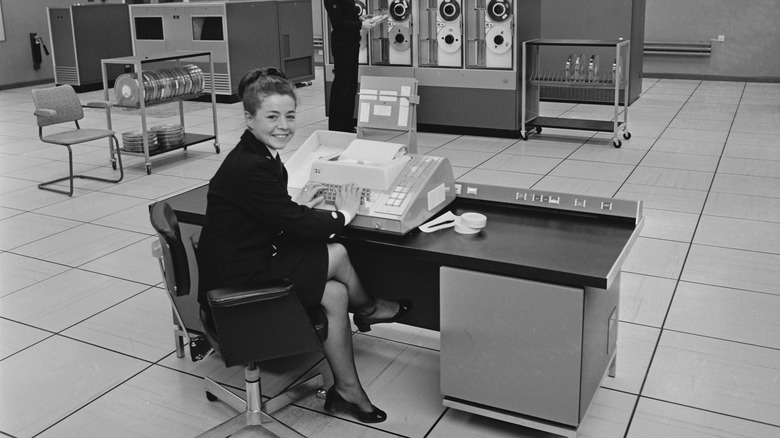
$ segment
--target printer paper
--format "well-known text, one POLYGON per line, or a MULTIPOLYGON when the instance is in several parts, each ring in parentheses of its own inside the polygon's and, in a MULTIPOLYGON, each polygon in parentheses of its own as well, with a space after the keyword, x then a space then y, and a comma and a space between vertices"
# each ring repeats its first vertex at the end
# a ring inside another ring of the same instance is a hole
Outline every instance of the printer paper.
POLYGON ((341 154, 338 161, 350 162, 368 164, 382 164, 390 162, 396 158, 403 156, 406 152, 406 145, 362 139, 355 139, 349 145, 341 154))

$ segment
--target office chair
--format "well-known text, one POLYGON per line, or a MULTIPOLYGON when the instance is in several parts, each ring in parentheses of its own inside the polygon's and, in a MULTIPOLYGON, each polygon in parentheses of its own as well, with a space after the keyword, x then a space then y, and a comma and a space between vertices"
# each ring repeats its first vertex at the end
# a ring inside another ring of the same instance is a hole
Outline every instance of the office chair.
POLYGON ((71 85, 59 86, 32 90, 32 95, 36 110, 37 122, 39 129, 39 138, 44 142, 67 147, 69 155, 69 175, 39 184, 37 188, 65 194, 72 196, 74 189, 73 178, 89 179, 106 182, 117 183, 123 179, 123 168, 117 139, 114 131, 106 129, 82 129, 77 122, 84 117, 83 107, 102 108, 109 110, 112 104, 108 102, 93 102, 83 106, 71 85), (98 140, 109 137, 110 158, 113 170, 117 170, 117 161, 119 167, 120 175, 118 179, 109 179, 73 173, 73 160, 72 145, 98 140), (60 131, 46 136, 43 135, 43 127, 68 122, 75 122, 75 130, 60 131), (53 188, 48 186, 68 179, 70 183, 69 191, 53 188))
MULTIPOLYGON (((307 394, 319 392, 323 385, 322 375, 318 374, 266 402, 262 402, 258 362, 322 349, 322 343, 327 335, 327 321, 321 307, 306 311, 294 293, 294 286, 288 280, 280 279, 250 285, 245 287, 216 289, 207 292, 212 314, 201 311, 200 320, 204 334, 212 348, 220 355, 226 366, 245 365, 246 401, 208 377, 204 378, 207 398, 211 401, 221 400, 241 413, 201 435, 201 437, 225 437, 243 429, 248 430, 261 426, 272 433, 284 437, 301 437, 305 436, 273 418, 270 414, 307 394)), ((175 213, 168 203, 162 201, 153 204, 150 210, 150 220, 159 237, 159 241, 153 244, 153 254, 159 261, 163 278, 180 328, 184 327, 180 314, 176 308, 174 297, 188 295, 193 282, 185 245, 175 213)), ((184 329, 182 335, 189 337, 184 329)))

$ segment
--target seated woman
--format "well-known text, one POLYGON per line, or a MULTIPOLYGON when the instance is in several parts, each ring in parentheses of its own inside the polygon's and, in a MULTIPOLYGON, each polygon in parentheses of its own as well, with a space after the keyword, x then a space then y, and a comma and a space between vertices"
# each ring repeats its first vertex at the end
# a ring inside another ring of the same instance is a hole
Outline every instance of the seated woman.
POLYGON ((237 145, 227 156, 210 182, 206 216, 198 247, 198 258, 200 277, 199 304, 209 313, 206 292, 214 288, 236 286, 267 279, 286 278, 293 282, 297 296, 305 307, 322 306, 328 321, 328 335, 324 345, 324 352, 333 374, 334 384, 327 393, 324 409, 349 412, 361 421, 373 423, 386 420, 386 413, 372 405, 359 380, 354 361, 348 311, 354 312, 354 323, 365 332, 372 324, 398 321, 412 309, 410 300, 390 301, 372 297, 365 290, 352 265, 345 248, 335 240, 357 212, 360 200, 360 189, 351 183, 338 190, 335 202, 337 212, 312 209, 325 199, 317 194, 322 186, 309 182, 295 201, 287 192, 288 175, 278 155, 295 133, 297 98, 294 85, 275 68, 252 70, 243 77, 239 85, 239 94, 243 102, 246 129, 237 145))

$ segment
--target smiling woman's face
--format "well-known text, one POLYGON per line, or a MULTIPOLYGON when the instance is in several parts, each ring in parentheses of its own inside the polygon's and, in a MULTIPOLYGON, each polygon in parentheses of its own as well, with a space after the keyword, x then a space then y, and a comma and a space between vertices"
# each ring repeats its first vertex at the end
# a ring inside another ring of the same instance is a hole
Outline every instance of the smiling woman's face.
POLYGON ((257 139, 275 150, 280 150, 284 148, 292 138, 296 129, 296 103, 294 98, 288 95, 272 94, 266 97, 254 115, 245 111, 245 119, 247 127, 249 128, 257 139))

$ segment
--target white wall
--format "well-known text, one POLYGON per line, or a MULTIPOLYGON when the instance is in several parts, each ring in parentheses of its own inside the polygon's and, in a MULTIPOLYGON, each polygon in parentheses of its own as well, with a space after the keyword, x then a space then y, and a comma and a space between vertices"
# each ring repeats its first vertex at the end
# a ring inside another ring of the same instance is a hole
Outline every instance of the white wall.
MULTIPOLYGON (((36 33, 42 36, 47 47, 51 50, 46 7, 67 7, 78 2, 77 0, 2 0, 3 16, 6 40, 0 42, 0 88, 7 88, 19 85, 40 83, 54 80, 53 64, 51 56, 47 56, 42 51, 42 62, 39 70, 34 69, 31 51, 29 33, 36 33)), ((120 0, 109 0, 104 3, 124 3, 120 0)), ((90 2, 82 0, 87 5, 90 2)))
POLYGON ((710 57, 646 56, 644 60, 644 75, 695 75, 762 80, 780 81, 780 0, 646 0, 645 41, 672 42, 705 42, 724 34, 725 42, 712 42, 712 53, 710 57))

